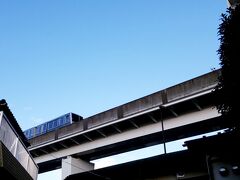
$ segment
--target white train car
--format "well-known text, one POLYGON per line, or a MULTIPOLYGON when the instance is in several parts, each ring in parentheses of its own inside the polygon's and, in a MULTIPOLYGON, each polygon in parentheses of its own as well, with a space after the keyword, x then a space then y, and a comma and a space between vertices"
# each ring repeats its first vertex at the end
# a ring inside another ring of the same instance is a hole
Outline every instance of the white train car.
POLYGON ((52 120, 39 125, 29 129, 25 130, 24 133, 27 138, 27 139, 31 139, 37 136, 39 136, 48 132, 53 131, 59 128, 73 123, 83 119, 83 117, 76 114, 70 112, 52 120))

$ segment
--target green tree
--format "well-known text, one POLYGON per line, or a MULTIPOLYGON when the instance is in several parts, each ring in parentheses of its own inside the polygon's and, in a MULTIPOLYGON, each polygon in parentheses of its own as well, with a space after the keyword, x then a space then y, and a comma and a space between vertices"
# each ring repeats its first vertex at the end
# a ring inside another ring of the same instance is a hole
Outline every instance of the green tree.
POLYGON ((221 19, 222 22, 219 27, 218 32, 220 42, 220 46, 217 52, 218 52, 220 60, 221 71, 221 75, 219 78, 219 82, 215 89, 216 101, 216 106, 218 110, 222 115, 223 118, 229 123, 231 128, 238 128, 239 130, 240 124, 240 117, 239 119, 240 111, 240 87, 239 89, 240 81, 240 65, 239 67, 240 59, 240 5, 238 5, 233 9, 229 8, 225 14, 222 14, 221 19))

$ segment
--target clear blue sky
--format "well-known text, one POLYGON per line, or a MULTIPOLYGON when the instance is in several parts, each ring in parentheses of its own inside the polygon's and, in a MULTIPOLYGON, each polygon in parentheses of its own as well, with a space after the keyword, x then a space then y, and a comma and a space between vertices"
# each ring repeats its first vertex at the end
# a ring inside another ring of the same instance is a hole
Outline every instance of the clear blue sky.
POLYGON ((221 13, 225 13, 227 5, 225 0, 181 0, 176 1, 162 0, 42 0, 36 1, 0 0, 0 59, 1 75, 0 98, 6 99, 11 109, 23 130, 71 111, 87 117, 138 98, 206 73, 219 66, 217 51, 219 44, 217 33, 221 13))

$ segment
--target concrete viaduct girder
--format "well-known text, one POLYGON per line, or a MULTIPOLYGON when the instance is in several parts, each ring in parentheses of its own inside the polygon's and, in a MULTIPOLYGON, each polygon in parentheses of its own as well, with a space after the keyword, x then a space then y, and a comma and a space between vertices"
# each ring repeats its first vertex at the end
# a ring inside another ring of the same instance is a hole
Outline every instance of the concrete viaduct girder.
POLYGON ((46 134, 30 140, 31 144, 30 151, 39 165, 41 173, 61 166, 60 159, 70 155, 87 161, 130 150, 170 141, 219 129, 224 128, 225 124, 219 117, 217 110, 213 108, 213 97, 211 92, 216 85, 220 71, 217 70, 163 90, 144 97, 101 113, 95 115, 73 124, 62 128, 54 132, 50 132, 46 134))

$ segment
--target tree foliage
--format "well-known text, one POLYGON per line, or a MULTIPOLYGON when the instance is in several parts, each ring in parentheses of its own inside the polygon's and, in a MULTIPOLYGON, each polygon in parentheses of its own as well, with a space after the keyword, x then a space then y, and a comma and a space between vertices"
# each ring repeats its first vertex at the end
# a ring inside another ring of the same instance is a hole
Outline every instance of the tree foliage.
POLYGON ((219 82, 215 89, 216 101, 216 106, 218 110, 222 115, 224 119, 225 119, 230 123, 232 127, 240 127, 238 120, 238 115, 240 111, 240 90, 239 86, 240 78, 240 66, 238 65, 240 61, 240 4, 234 9, 229 8, 226 13, 221 15, 221 23, 219 26, 218 33, 220 42, 220 46, 217 52, 218 52, 220 60, 221 71, 221 75, 219 78, 219 82))

